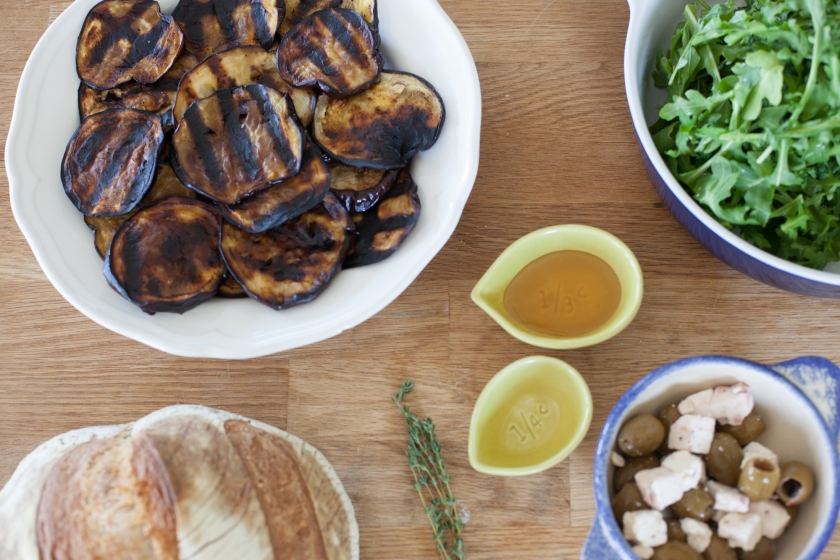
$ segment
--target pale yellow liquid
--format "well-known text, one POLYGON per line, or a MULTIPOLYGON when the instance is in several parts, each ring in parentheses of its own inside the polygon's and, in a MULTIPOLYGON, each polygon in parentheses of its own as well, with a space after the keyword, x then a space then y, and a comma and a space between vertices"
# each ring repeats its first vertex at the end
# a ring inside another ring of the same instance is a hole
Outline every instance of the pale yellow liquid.
POLYGON ((504 296, 504 306, 511 318, 530 330, 543 334, 565 337, 579 337, 589 334, 605 324, 615 314, 621 299, 621 285, 616 273, 605 261, 591 254, 579 251, 557 251, 543 256, 530 263, 517 274, 507 287, 504 296))
POLYGON ((578 391, 571 383, 567 385, 561 381, 548 382, 536 371, 524 372, 522 381, 503 398, 481 427, 481 435, 478 442, 477 460, 486 465, 507 468, 524 467, 538 464, 549 459, 574 438, 582 413, 578 391))

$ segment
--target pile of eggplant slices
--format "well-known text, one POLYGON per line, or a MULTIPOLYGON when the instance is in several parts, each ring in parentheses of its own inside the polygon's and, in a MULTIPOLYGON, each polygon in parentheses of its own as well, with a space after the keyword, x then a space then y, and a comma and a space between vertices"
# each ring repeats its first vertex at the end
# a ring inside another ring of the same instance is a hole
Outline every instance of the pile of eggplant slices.
POLYGON ((444 122, 445 106, 432 85, 416 75, 382 69, 376 0, 181 0, 171 16, 164 15, 155 1, 105 0, 90 10, 78 40, 77 63, 81 125, 69 142, 61 167, 64 191, 94 231, 96 249, 105 260, 104 273, 111 287, 146 312, 184 312, 215 296, 253 298, 277 310, 313 300, 342 269, 377 263, 394 253, 416 225, 421 210, 416 186, 407 169, 413 155, 434 146, 444 122))

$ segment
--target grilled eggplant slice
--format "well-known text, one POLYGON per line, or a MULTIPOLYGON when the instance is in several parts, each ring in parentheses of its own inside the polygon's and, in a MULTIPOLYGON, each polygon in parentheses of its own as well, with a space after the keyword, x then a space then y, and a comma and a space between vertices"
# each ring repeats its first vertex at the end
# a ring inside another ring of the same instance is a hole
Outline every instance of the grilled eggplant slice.
POLYGON ((218 204, 219 211, 225 219, 247 232, 258 233, 276 227, 289 220, 297 217, 319 204, 330 189, 330 174, 324 161, 322 153, 311 140, 307 140, 300 171, 295 175, 279 183, 259 192, 235 205, 218 204))
MULTIPOLYGON (((158 166, 156 178, 151 188, 138 206, 138 209, 149 205, 160 200, 177 196, 191 198, 196 198, 196 193, 182 184, 168 164, 158 166)), ((121 225, 135 214, 137 210, 133 210, 127 214, 121 216, 107 217, 97 217, 85 216, 85 222, 95 234, 95 246, 100 256, 104 259, 113 237, 121 225)))
POLYGON ((219 239, 222 220, 212 205, 191 199, 175 197, 163 200, 141 210, 122 225, 115 235, 105 259, 104 273, 109 283, 117 292, 149 314, 160 312, 183 313, 212 297, 223 280, 226 268, 219 250, 219 239))
POLYGON ((112 109, 92 116, 84 120, 68 144, 62 163, 61 177, 65 192, 76 207, 84 214, 90 216, 115 216, 128 213, 139 203, 153 182, 157 158, 164 136, 162 120, 154 114, 130 109, 112 109))
POLYGON ((234 299, 249 297, 248 296, 244 289, 232 275, 228 272, 222 283, 219 287, 217 295, 225 298, 234 299))
POLYGON ((174 103, 180 80, 187 72, 198 64, 198 60, 192 55, 185 53, 175 62, 170 70, 157 82, 151 85, 142 84, 132 81, 107 90, 94 90, 82 81, 78 94, 80 119, 84 119, 93 114, 99 113, 112 108, 131 108, 155 113, 161 117, 165 129, 173 127, 172 107, 174 103))
POLYGON ((378 9, 377 0, 343 0, 341 6, 342 8, 354 11, 362 15, 368 23, 375 27, 378 27, 378 9))
POLYGON ((84 218, 85 222, 94 233, 94 243, 96 250, 100 257, 104 259, 106 255, 111 242, 119 227, 137 212, 133 211, 123 216, 107 217, 106 218, 85 216, 84 218))
POLYGON ((179 179, 170 165, 165 164, 159 166, 154 184, 146 196, 141 202, 141 207, 148 206, 155 202, 168 198, 177 197, 196 198, 196 192, 186 187, 179 179))
POLYGON ((384 61, 379 51, 379 35, 358 12, 342 9, 327 9, 315 12, 296 25, 283 37, 277 50, 278 68, 283 79, 296 87, 318 86, 326 93, 335 97, 346 97, 365 90, 379 77, 384 61))
POLYGON ((169 113, 174 97, 173 92, 163 91, 152 86, 131 82, 106 90, 95 90, 82 81, 78 93, 80 119, 114 108, 130 108, 154 113, 161 117, 164 127, 172 127, 172 119, 169 113))
POLYGON ((442 100, 433 87, 423 79, 411 74, 391 71, 381 73, 380 81, 367 90, 344 100, 336 100, 323 95, 318 98, 313 125, 314 139, 330 157, 352 166, 390 169, 404 167, 416 153, 429 149, 436 143, 445 119, 445 108, 442 100))
POLYGON ((223 224, 221 244, 222 253, 233 275, 249 295, 268 306, 280 310, 311 301, 325 289, 340 269, 351 242, 352 223, 347 212, 337 199, 328 193, 321 204, 299 217, 260 234, 249 234, 228 223, 223 224))
POLYGON ((238 46, 258 45, 268 50, 273 45, 279 22, 279 16, 286 13, 284 0, 181 0, 173 13, 173 17, 184 33, 186 50, 202 59, 210 55, 238 46))
POLYGON ((172 165, 180 180, 186 185, 218 202, 235 205, 243 198, 297 173, 300 168, 304 143, 304 135, 294 114, 294 110, 287 96, 257 83, 234 89, 222 89, 211 96, 193 103, 186 111, 174 134, 171 157, 172 165))
POLYGON ((152 83, 158 80, 168 71, 182 51, 184 40, 183 34, 173 19, 161 13, 159 4, 155 1, 117 0, 105 0, 97 5, 89 12, 78 40, 76 60, 78 73, 81 79, 94 89, 109 89, 131 80, 144 84, 152 83))
POLYGON ((277 68, 277 60, 275 54, 266 51, 260 47, 238 47, 219 53, 208 58, 186 75, 180 84, 174 110, 174 116, 176 123, 180 121, 188 107, 195 101, 208 97, 222 88, 234 88, 249 84, 258 83, 290 96, 294 105, 296 113, 303 126, 308 127, 312 120, 315 103, 315 95, 313 89, 292 87, 281 78, 277 68))
POLYGON ((319 10, 339 8, 349 9, 361 14, 370 25, 378 27, 378 20, 377 5, 376 0, 286 0, 286 15, 280 27, 280 34, 284 35, 299 22, 319 10))
POLYGON ((396 183, 374 208, 362 214, 354 214, 352 218, 358 232, 358 240, 345 262, 344 267, 348 269, 367 265, 382 261, 396 252, 403 242, 415 227, 420 215, 421 207, 417 191, 417 186, 406 169, 402 169, 399 173, 396 183))
POLYGON ((330 175, 330 188, 334 195, 344 204, 348 211, 355 213, 365 212, 374 206, 394 184, 400 170, 391 170, 368 168, 359 168, 347 166, 339 162, 332 161, 327 164, 330 175))

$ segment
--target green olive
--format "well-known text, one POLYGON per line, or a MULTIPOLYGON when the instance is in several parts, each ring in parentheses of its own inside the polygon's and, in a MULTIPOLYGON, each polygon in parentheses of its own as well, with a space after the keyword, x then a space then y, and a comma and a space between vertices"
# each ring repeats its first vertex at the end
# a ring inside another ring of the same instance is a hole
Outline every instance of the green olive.
POLYGON ((749 443, 755 440, 763 434, 766 429, 766 426, 762 418, 753 410, 744 420, 741 425, 737 426, 727 425, 718 427, 719 431, 733 436, 741 446, 745 446, 749 443))
POLYGON ((797 461, 794 461, 783 464, 781 468, 781 476, 777 491, 778 496, 786 506, 796 506, 801 504, 807 500, 814 490, 815 482, 812 471, 804 463, 797 461))
POLYGON ((700 488, 694 488, 684 493, 683 497, 676 503, 671 506, 674 514, 681 518, 692 518, 701 521, 707 522, 711 520, 713 512, 712 507, 714 503, 714 499, 711 494, 700 488))
POLYGON ((718 432, 714 435, 709 454, 705 458, 706 469, 710 477, 723 484, 733 487, 737 485, 741 469, 741 464, 743 457, 742 449, 737 440, 730 434, 718 432))
POLYGON ((627 482, 615 496, 611 503, 613 511, 619 525, 621 527, 624 513, 631 511, 643 510, 648 508, 637 486, 634 482, 627 482))
POLYGON ((687 537, 682 528, 679 520, 675 519, 667 520, 668 540, 671 541, 687 542, 687 537))
POLYGON ((652 560, 703 560, 701 555, 694 550, 686 543, 678 541, 669 541, 666 544, 656 548, 652 560))
POLYGON ((642 470, 652 469, 660 466, 660 458, 654 454, 641 457, 628 459, 624 467, 617 468, 614 473, 613 478, 614 489, 618 491, 628 482, 634 481, 635 474, 642 470))
POLYGON ((746 551, 739 549, 738 554, 738 560, 773 560, 776 556, 776 548, 775 541, 763 537, 752 551, 746 551))
POLYGON ((799 506, 790 506, 784 505, 785 508, 790 516, 790 520, 787 527, 790 527, 794 523, 798 515, 799 510, 799 506))
POLYGON ((752 501, 761 501, 769 499, 774 493, 779 485, 781 477, 781 470, 778 466, 774 466, 772 462, 762 457, 757 457, 747 463, 741 471, 738 481, 738 489, 752 501))
POLYGON ((654 452, 660 447, 665 439, 666 433, 663 424, 655 417, 649 414, 639 414, 624 424, 618 435, 618 446, 627 457, 640 457, 654 452))
POLYGON ((671 425, 677 421, 681 415, 678 409, 678 404, 672 404, 661 410, 658 417, 664 428, 665 428, 666 436, 662 444, 659 449, 661 453, 666 454, 670 453, 671 450, 667 447, 668 439, 668 435, 671 425))
POLYGON ((728 542, 724 539, 716 535, 713 535, 711 543, 703 554, 704 560, 737 560, 737 554, 733 549, 729 547, 728 542))

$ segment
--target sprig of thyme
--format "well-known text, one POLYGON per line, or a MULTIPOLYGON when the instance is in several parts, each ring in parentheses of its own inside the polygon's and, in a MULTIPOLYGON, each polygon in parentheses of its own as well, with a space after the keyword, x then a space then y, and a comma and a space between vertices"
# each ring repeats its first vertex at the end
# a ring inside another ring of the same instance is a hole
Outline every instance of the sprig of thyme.
POLYGON ((421 422, 403 403, 405 397, 415 386, 410 379, 403 383, 399 391, 394 394, 392 400, 397 404, 407 423, 409 439, 406 455, 415 480, 414 487, 418 493, 434 533, 437 548, 443 560, 464 560, 465 552, 461 535, 463 524, 457 512, 457 501, 450 488, 450 476, 447 472, 441 452, 441 446, 435 435, 435 428, 431 418, 421 422))

